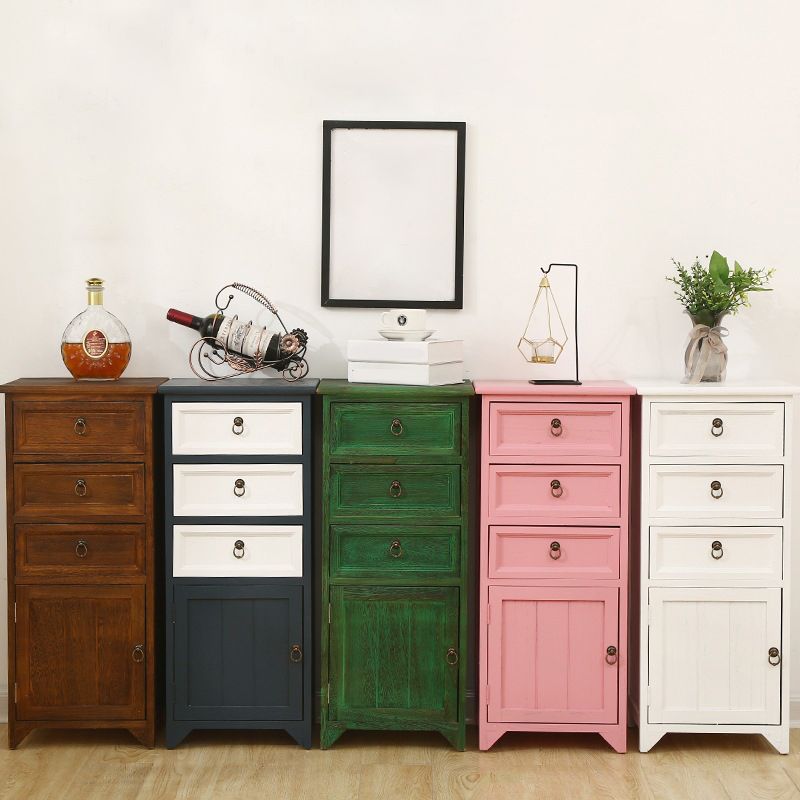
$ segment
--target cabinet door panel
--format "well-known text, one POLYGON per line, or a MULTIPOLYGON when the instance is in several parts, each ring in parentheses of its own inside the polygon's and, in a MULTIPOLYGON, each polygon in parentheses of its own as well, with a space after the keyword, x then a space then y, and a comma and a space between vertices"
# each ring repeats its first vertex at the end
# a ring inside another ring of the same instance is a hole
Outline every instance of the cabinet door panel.
POLYGON ((454 587, 362 587, 336 586, 331 589, 332 613, 330 656, 330 719, 344 721, 415 720, 457 720, 458 666, 448 663, 448 649, 453 648, 458 653, 458 622, 459 590, 454 587))
POLYGON ((144 720, 146 665, 142 652, 142 661, 134 660, 134 647, 145 644, 145 591, 143 586, 18 586, 16 592, 17 611, 16 640, 17 718, 21 720, 144 720))
POLYGON ((607 662, 608 646, 621 647, 618 637, 618 589, 514 587, 494 586, 489 588, 490 618, 488 629, 489 662, 488 667, 489 700, 488 717, 489 722, 612 723, 617 721, 618 674, 619 658, 612 665, 607 662))
POLYGON ((780 698, 781 666, 769 664, 768 652, 771 647, 781 648, 781 589, 740 588, 653 588, 649 593, 651 616, 649 643, 649 670, 650 702, 647 720, 652 723, 713 724, 780 724, 780 698))
POLYGON ((175 586, 175 720, 300 720, 302 710, 302 661, 291 661, 290 654, 293 645, 302 645, 302 586, 189 586, 175 586))

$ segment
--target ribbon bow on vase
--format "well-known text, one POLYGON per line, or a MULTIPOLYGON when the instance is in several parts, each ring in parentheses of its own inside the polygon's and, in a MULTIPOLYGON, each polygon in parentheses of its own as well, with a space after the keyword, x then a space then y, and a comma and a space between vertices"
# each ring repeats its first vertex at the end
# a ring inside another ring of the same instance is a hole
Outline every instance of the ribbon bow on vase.
POLYGON ((728 335, 728 329, 720 325, 710 326, 696 323, 690 332, 685 354, 685 382, 692 384, 707 381, 719 382, 724 381, 728 357, 728 348, 722 339, 728 335))

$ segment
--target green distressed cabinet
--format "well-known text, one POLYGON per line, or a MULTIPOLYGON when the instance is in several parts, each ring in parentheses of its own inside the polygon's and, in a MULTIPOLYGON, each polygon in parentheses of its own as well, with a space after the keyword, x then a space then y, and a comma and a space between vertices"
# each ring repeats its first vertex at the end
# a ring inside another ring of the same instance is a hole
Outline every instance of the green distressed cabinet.
POLYGON ((441 732, 456 748, 464 750, 467 665, 467 608, 469 466, 469 399, 474 393, 470 383, 436 387, 423 387, 353 384, 339 380, 325 380, 317 388, 323 399, 322 683, 321 746, 327 749, 346 729, 433 730, 441 732))

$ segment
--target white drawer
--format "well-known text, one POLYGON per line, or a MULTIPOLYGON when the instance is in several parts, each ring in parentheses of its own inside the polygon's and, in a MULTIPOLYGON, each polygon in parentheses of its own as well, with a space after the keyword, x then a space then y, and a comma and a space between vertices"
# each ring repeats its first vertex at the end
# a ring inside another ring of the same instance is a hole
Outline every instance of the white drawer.
POLYGON ((782 577, 782 527, 659 527, 650 527, 650 580, 759 580, 780 581, 782 577))
POLYGON ((212 454, 297 455, 302 453, 302 404, 297 402, 231 403, 198 402, 194 403, 173 403, 172 408, 172 443, 173 453, 183 455, 212 454))
POLYGON ((784 403, 748 403, 678 402, 674 403, 652 403, 651 410, 650 441, 649 449, 652 456, 683 456, 706 457, 717 460, 733 457, 746 457, 755 461, 769 461, 783 458, 784 452, 784 403))
POLYGON ((653 518, 686 518, 690 523, 696 519, 781 519, 783 512, 783 467, 779 465, 654 465, 650 467, 649 515, 653 518))
POLYGON ((297 516, 303 513, 302 464, 175 464, 173 468, 174 486, 173 495, 175 516, 297 516), (237 480, 245 483, 237 486, 237 480))
POLYGON ((173 529, 173 577, 302 577, 303 546, 301 525, 175 525, 173 529))

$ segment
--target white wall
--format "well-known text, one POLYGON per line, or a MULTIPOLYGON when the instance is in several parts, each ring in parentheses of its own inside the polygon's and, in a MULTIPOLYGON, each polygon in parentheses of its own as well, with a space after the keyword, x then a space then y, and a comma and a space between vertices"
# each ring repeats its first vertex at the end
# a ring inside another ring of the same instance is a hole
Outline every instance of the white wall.
MULTIPOLYGON (((263 288, 293 324, 310 332, 312 375, 342 376, 346 338, 373 335, 375 312, 319 308, 321 121, 326 118, 465 120, 468 124, 464 311, 434 314, 439 331, 464 338, 470 376, 528 378, 530 371, 515 349, 535 287, 534 267, 552 261, 577 261, 582 267, 582 360, 584 377, 679 376, 687 323, 664 280, 672 256, 685 260, 716 248, 747 265, 776 265, 775 293, 757 296, 753 308, 730 320, 730 377, 800 378, 797 358, 800 227, 800 74, 796 46, 800 7, 793 1, 753 3, 697 0, 662 3, 623 2, 305 1, 30 0, 4 4, 0 16, 0 266, 6 295, 0 378, 64 374, 58 348, 62 328, 84 305, 83 279, 96 274, 108 280, 107 305, 126 322, 135 343, 129 375, 186 375, 189 332, 163 320, 168 305, 207 314, 218 285, 237 278, 263 288)), ((795 614, 795 656, 800 655, 800 613, 795 614)), ((795 658, 795 692, 800 696, 800 659, 795 658)))

